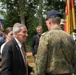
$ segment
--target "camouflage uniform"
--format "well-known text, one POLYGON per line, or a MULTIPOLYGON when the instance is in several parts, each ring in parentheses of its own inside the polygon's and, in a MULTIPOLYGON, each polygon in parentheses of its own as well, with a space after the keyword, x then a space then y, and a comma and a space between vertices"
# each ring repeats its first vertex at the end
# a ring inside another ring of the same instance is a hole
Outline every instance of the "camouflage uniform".
POLYGON ((53 74, 58 74, 71 73, 75 73, 76 75, 76 52, 75 43, 72 37, 68 34, 62 30, 60 29, 62 28, 56 27, 55 28, 47 32, 43 33, 40 39, 38 50, 37 55, 36 62, 36 66, 35 66, 36 68, 35 75, 45 75, 45 73, 49 73, 50 75, 53 74))

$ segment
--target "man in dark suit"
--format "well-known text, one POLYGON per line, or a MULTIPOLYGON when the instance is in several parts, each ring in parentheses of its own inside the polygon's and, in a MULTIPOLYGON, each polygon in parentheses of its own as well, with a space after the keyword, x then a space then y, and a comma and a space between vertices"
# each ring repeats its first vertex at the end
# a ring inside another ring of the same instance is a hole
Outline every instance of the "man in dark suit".
POLYGON ((21 24, 18 24, 14 26, 13 29, 13 34, 14 38, 10 41, 7 43, 6 44, 3 49, 2 56, 2 63, 1 70, 2 68, 1 75, 30 75, 30 72, 33 70, 32 67, 28 66, 27 60, 25 55, 24 54, 22 50, 22 44, 26 42, 28 35, 26 26, 21 24))
POLYGON ((36 30, 37 34, 33 36, 32 43, 32 47, 31 45, 32 49, 32 53, 35 59, 37 52, 38 45, 39 43, 39 39, 42 33, 43 33, 43 29, 42 26, 38 25, 36 28, 36 30))

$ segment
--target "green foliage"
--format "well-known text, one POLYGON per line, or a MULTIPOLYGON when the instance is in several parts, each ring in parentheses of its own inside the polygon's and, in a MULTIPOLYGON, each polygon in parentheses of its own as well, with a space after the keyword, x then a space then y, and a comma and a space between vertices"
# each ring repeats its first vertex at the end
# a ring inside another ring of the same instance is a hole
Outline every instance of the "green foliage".
POLYGON ((48 1, 44 4, 48 7, 45 8, 45 10, 50 11, 48 10, 54 9, 60 11, 63 15, 64 17, 65 8, 66 4, 65 0, 60 1, 62 0, 46 0, 48 1))
MULTIPOLYGON (((5 7, 7 11, 5 12, 4 16, 3 25, 4 23, 4 28, 11 26, 12 26, 15 24, 13 23, 20 22, 20 17, 21 15, 25 15, 25 25, 27 26, 28 30, 29 38, 28 36, 27 45, 28 50, 31 50, 30 45, 31 45, 31 41, 34 34, 35 35, 36 34, 36 30, 35 29, 38 24, 39 26, 39 18, 38 11, 39 13, 38 9, 39 10, 38 8, 39 4, 39 0, 26 0, 25 3, 25 8, 22 9, 23 8, 19 8, 19 0, 1 0, 1 1, 5 7), (20 13, 19 9, 20 9, 22 10, 20 11, 24 11, 20 13)), ((64 1, 56 0, 43 0, 42 8, 43 12, 42 13, 42 17, 45 13, 46 15, 46 12, 52 9, 55 9, 61 11, 63 13, 65 9, 65 1, 63 0, 64 1)), ((43 26, 44 32, 47 31, 47 28, 45 24, 45 20, 43 17, 43 26)))
POLYGON ((14 23, 19 22, 19 15, 18 17, 17 13, 7 13, 9 14, 4 17, 7 18, 3 20, 4 26, 4 28, 6 28, 10 26, 12 27, 14 23), (8 17, 8 15, 9 15, 9 16, 8 17), (11 16, 12 15, 14 16, 11 16))

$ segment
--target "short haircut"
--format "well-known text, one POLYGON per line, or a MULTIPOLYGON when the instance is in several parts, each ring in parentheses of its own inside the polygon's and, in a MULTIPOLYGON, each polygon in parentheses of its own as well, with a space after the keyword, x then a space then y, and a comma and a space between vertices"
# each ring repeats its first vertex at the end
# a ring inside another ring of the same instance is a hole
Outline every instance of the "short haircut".
POLYGON ((49 19, 51 19, 53 24, 58 24, 59 26, 61 19, 60 17, 56 17, 54 16, 49 19))

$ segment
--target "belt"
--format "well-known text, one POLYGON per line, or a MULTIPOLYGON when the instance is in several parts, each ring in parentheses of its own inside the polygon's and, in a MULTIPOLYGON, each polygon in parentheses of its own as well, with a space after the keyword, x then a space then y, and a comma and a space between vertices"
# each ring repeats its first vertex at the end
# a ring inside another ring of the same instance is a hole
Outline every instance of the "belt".
POLYGON ((45 73, 45 75, 72 75, 72 73, 68 73, 60 74, 55 74, 45 73))

